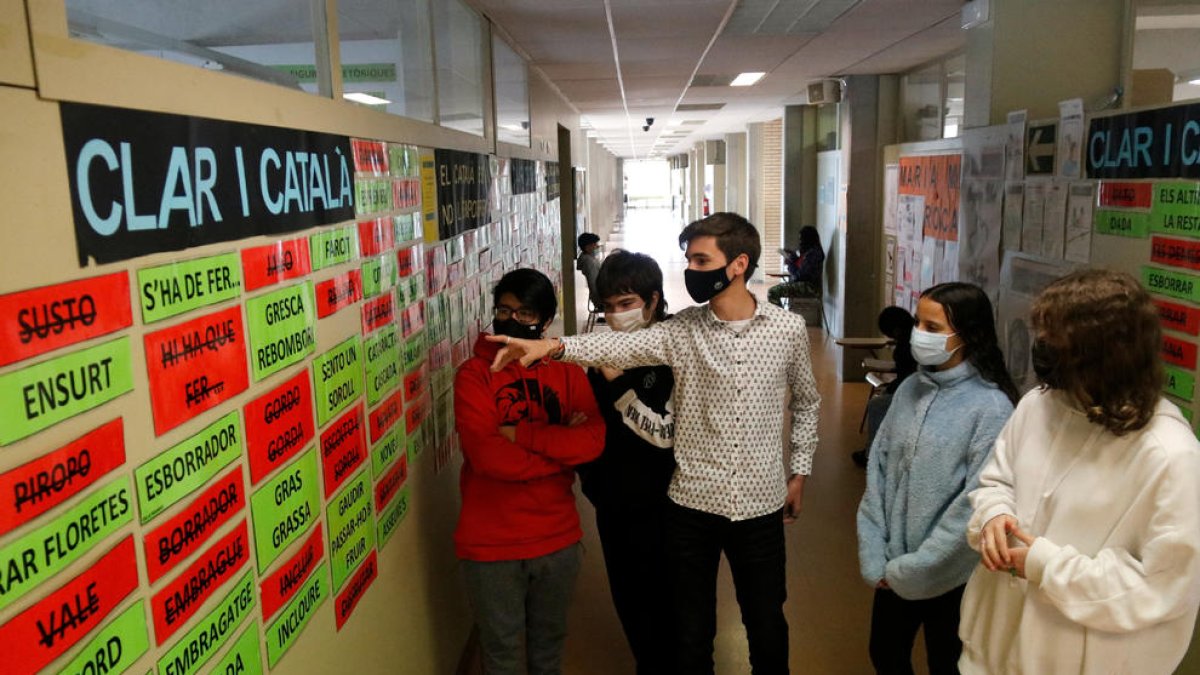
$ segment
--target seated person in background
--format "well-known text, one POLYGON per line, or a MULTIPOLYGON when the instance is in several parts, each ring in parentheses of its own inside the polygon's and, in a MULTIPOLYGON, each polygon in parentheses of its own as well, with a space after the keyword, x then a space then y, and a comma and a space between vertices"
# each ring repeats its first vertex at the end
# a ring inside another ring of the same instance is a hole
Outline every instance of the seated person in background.
POLYGON ((886 385, 884 393, 869 400, 866 406, 866 414, 868 435, 866 447, 852 453, 852 460, 861 467, 866 467, 870 446, 892 400, 892 396, 903 380, 917 370, 917 364, 911 352, 911 334, 916 320, 907 310, 897 306, 890 306, 881 311, 877 320, 880 332, 895 342, 892 352, 895 367, 896 378, 886 385))
MULTIPOLYGON (((588 377, 607 427, 604 453, 595 461, 578 467, 583 492, 594 505, 597 529, 601 543, 612 599, 637 665, 637 675, 665 675, 673 671, 670 579, 667 566, 666 521, 669 503, 667 492, 675 467, 673 450, 674 424, 672 396, 674 381, 670 365, 651 365, 622 370, 605 367, 588 369, 588 377)), ((657 263, 647 255, 616 250, 605 258, 596 281, 609 327, 615 332, 635 332, 667 318, 662 273, 657 263)))
POLYGON ((584 275, 589 291, 589 297, 594 307, 601 308, 601 299, 598 295, 596 285, 597 277, 600 267, 600 263, 597 253, 600 240, 599 236, 593 233, 584 233, 579 236, 577 241, 580 251, 577 261, 577 269, 584 275))
MULTIPOLYGON (((496 373, 488 368, 502 345, 487 340, 484 332, 475 345, 474 356, 459 367, 455 380, 455 423, 464 456, 460 479, 462 506, 453 542, 466 580, 467 593, 479 631, 484 673, 562 673, 561 656, 567 629, 567 611, 579 569, 581 529, 573 488, 576 466, 593 460, 602 453, 605 433, 604 422, 582 368, 553 360, 524 366, 514 361, 496 373)), ((529 268, 506 273, 495 288, 493 329, 496 335, 537 338, 552 320, 558 307, 554 287, 545 275, 529 268)))
POLYGON ((799 247, 795 252, 781 250, 787 258, 789 281, 775 286, 768 290, 768 299, 772 304, 781 305, 781 299, 785 297, 816 297, 819 293, 823 264, 825 255, 822 249, 818 231, 812 226, 805 226, 801 229, 799 247))

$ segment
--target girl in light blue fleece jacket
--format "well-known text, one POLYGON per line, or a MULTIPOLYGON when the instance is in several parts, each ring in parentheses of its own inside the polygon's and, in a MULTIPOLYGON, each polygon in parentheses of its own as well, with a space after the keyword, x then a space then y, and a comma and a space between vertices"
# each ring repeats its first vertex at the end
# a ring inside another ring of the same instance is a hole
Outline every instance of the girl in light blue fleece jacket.
POLYGON ((957 632, 962 591, 978 560, 965 535, 971 509, 967 494, 977 486, 979 474, 1017 399, 1017 391, 1007 371, 997 343, 991 302, 979 286, 957 282, 937 285, 925 291, 919 301, 912 337, 912 354, 922 368, 900 385, 870 450, 866 489, 857 514, 861 574, 875 589, 869 652, 877 673, 912 673, 911 654, 917 630, 923 626, 930 673, 956 673, 961 647, 957 632))

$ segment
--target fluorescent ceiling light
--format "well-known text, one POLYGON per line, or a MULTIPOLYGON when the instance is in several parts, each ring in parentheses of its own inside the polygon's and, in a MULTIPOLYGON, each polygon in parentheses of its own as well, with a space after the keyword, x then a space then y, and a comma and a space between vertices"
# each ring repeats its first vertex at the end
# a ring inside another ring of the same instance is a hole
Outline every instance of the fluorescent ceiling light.
POLYGON ((765 76, 766 72, 748 72, 739 74, 731 83, 730 86, 751 86, 765 76))
POLYGON ((1198 77, 1189 81, 1188 80, 1188 84, 1198 86, 1200 86, 1200 77, 1198 77))
POLYGON ((342 98, 355 102, 370 105, 383 105, 390 104, 391 101, 364 93, 344 93, 342 98))

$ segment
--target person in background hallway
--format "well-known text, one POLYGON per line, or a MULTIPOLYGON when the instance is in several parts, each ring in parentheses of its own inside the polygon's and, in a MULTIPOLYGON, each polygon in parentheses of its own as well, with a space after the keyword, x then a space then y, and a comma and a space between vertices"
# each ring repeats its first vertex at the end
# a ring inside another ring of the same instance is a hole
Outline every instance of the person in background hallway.
POLYGON ((958 667, 965 673, 1058 673, 1158 675, 1172 673, 1187 652, 1200 602, 1200 444, 1178 408, 1160 395, 1164 375, 1159 355, 1162 337, 1156 305, 1135 279, 1124 273, 1083 269, 1050 284, 1035 301, 1031 313, 1033 367, 1041 384, 1023 397, 981 475, 979 488, 970 495, 974 510, 966 535, 982 558, 966 588, 960 633, 965 647, 958 667))
POLYGON ((812 373, 807 332, 802 316, 756 300, 745 284, 757 265, 761 250, 757 229, 741 215, 721 212, 689 224, 678 237, 689 264, 684 279, 690 296, 701 305, 687 308, 668 320, 632 333, 606 333, 540 341, 514 340, 496 356, 494 370, 516 358, 528 364, 549 356, 575 362, 623 369, 668 364, 675 377, 676 424, 675 453, 677 467, 668 492, 667 536, 676 638, 676 673, 691 675, 713 673, 713 642, 716 632, 716 580, 722 551, 728 559, 748 639, 751 667, 755 675, 788 673, 788 629, 782 606, 786 598, 784 524, 796 520, 816 447, 820 399, 812 373), (790 392, 791 454, 783 453, 785 397, 790 392))
POLYGON ((584 275, 588 288, 590 302, 599 309, 601 300, 597 290, 596 282, 601 263, 597 255, 600 239, 598 235, 589 232, 579 235, 578 242, 580 253, 577 259, 577 269, 584 275))
POLYGON ((876 320, 881 333, 893 341, 892 356, 895 367, 895 378, 886 385, 884 393, 869 399, 866 405, 867 443, 864 448, 852 453, 852 459, 859 466, 866 467, 869 449, 889 407, 895 393, 902 382, 918 368, 912 353, 910 340, 915 321, 912 315, 906 310, 897 306, 890 306, 883 309, 876 320))
POLYGON ((870 450, 866 488, 857 515, 861 574, 875 590, 870 637, 870 658, 878 674, 912 674, 912 647, 918 630, 923 627, 929 671, 932 675, 954 673, 962 647, 957 634, 963 588, 978 560, 963 537, 971 510, 968 497, 1017 398, 1017 390, 1006 369, 996 336, 991 302, 985 292, 975 285, 954 282, 937 285, 921 294, 911 340, 912 355, 923 368, 900 384, 870 450))
MULTIPOLYGON (((672 671, 670 592, 666 562, 665 519, 669 503, 667 491, 675 466, 673 454, 674 422, 672 395, 675 381, 668 365, 636 367, 625 371, 608 368, 590 369, 587 374, 606 424, 605 452, 596 460, 578 467, 583 492, 593 504, 613 602, 636 661, 638 675, 664 675, 672 671)), ((639 331, 667 318, 661 269, 649 255, 617 250, 605 258, 596 281, 609 327, 615 332, 639 331)))
MULTIPOLYGON (((561 674, 562 649, 566 634, 567 610, 579 568, 581 530, 573 492, 574 467, 594 459, 603 451, 604 423, 582 369, 561 363, 539 363, 527 368, 515 363, 494 374, 489 368, 499 346, 482 338, 475 344, 475 355, 458 369, 454 386, 456 425, 464 456, 460 479, 462 507, 454 539, 479 634, 485 674, 561 674)), ((519 269, 505 275, 494 289, 494 330, 497 335, 538 337, 558 309, 554 288, 546 276, 532 269, 519 269)))
POLYGON ((795 252, 788 251, 786 263, 789 275, 789 281, 772 287, 768 291, 768 299, 772 304, 781 305, 781 299, 785 297, 814 297, 820 295, 822 269, 825 256, 817 229, 812 226, 803 226, 800 232, 799 248, 795 252))

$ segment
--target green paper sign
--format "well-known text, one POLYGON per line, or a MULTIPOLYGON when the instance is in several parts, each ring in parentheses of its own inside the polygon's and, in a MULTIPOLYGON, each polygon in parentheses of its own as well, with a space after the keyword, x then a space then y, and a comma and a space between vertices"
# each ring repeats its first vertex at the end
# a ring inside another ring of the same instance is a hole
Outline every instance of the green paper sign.
POLYGON ((419 154, 416 146, 393 143, 388 143, 388 149, 390 160, 391 175, 415 178, 420 177, 419 154))
MULTIPOLYGON (((424 234, 417 227, 418 222, 416 218, 417 214, 409 213, 393 217, 393 222, 396 242, 401 243, 420 238, 424 234)), ((391 165, 394 173, 396 165, 394 157, 391 165)), ((419 158, 417 169, 419 173, 419 158)))
POLYGON ((238 253, 228 253, 210 257, 167 264, 138 270, 137 278, 143 323, 149 324, 203 307, 238 297, 242 288, 240 257, 238 253))
POLYGON ((1182 369, 1169 366, 1164 367, 1165 374, 1164 391, 1183 400, 1192 401, 1194 396, 1195 382, 1195 377, 1190 373, 1182 369))
POLYGON ((397 299, 398 307, 406 307, 413 304, 424 297, 425 288, 424 275, 412 275, 414 276, 404 277, 399 280, 397 284, 397 299))
POLYGON ((147 522, 166 509, 188 496, 207 482, 242 455, 242 437, 236 408, 208 426, 192 437, 159 454, 139 467, 134 471, 141 522, 147 522))
POLYGON ((1142 283, 1150 293, 1181 299, 1200 304, 1200 276, 1173 270, 1167 270, 1143 265, 1142 272, 1142 283))
POLYGON ((256 382, 295 363, 299 362, 315 351, 315 301, 312 281, 304 282, 246 300, 246 308, 250 340, 252 372, 256 382))
POLYGON ((363 389, 361 345, 358 336, 353 336, 328 351, 316 357, 313 362, 314 388, 318 420, 318 426, 323 426, 338 413, 346 408, 361 395, 363 389))
POLYGON ((255 604, 255 594, 253 572, 247 571, 217 608, 199 622, 157 662, 159 675, 190 675, 198 671, 230 638, 244 619, 250 614, 255 604))
POLYGON ((251 621, 230 650, 217 664, 211 671, 212 675, 222 675, 236 673, 240 675, 262 675, 263 671, 259 644, 258 625, 257 621, 251 621))
POLYGON ((358 257, 358 245, 357 234, 355 226, 351 225, 319 232, 310 236, 310 253, 312 270, 315 271, 354 260, 358 257))
POLYGON ((380 179, 356 178, 354 182, 356 195, 355 210, 358 215, 379 213, 392 210, 392 181, 386 178, 380 179))
POLYGON ((406 517, 409 504, 410 488, 406 485, 398 492, 391 505, 385 508, 379 519, 379 545, 381 549, 385 545, 399 525, 406 517))
POLYGON ((401 376, 399 365, 400 356, 396 325, 390 324, 364 341, 364 349, 366 356, 366 384, 368 405, 374 405, 380 401, 386 393, 392 390, 399 384, 401 376))
POLYGON ((269 668, 274 669, 282 657, 291 647, 310 621, 316 610, 331 592, 327 584, 326 564, 322 563, 273 623, 268 626, 264 638, 267 642, 268 662, 269 668))
POLYGON ((310 449, 294 462, 285 468, 274 478, 268 481, 251 496, 250 503, 254 532, 258 569, 260 573, 276 560, 286 547, 301 537, 319 517, 320 495, 316 449, 310 449))
POLYGON ((1162 182, 1154 184, 1152 212, 1156 231, 1195 237, 1200 237, 1200 183, 1190 182, 1162 182))
POLYGON ((375 522, 372 512, 372 501, 373 495, 369 472, 361 470, 357 477, 348 482, 333 498, 327 506, 333 589, 338 589, 375 547, 375 522))
POLYGON ((391 254, 367 259, 362 263, 362 277, 364 298, 371 298, 391 289, 396 285, 397 273, 396 258, 391 254))
POLYGON ((425 446, 425 440, 424 425, 420 425, 413 434, 409 435, 408 440, 408 445, 407 450, 410 463, 420 457, 424 450, 425 446))
POLYGON ((371 454, 373 475, 382 476, 384 472, 406 449, 401 430, 404 424, 400 423, 393 427, 372 449, 371 454))
POLYGON ((149 647, 147 624, 145 617, 144 601, 139 600, 128 608, 99 632, 77 655, 73 660, 59 671, 63 675, 90 675, 98 673, 122 673, 143 655, 149 647))
POLYGON ((425 341, 425 337, 423 332, 419 332, 408 339, 405 343, 402 358, 402 368, 405 373, 410 372, 425 359, 427 351, 425 341))
POLYGON ((132 520, 131 497, 126 478, 122 476, 112 481, 48 523, 9 543, 0 550, 0 609, 4 608, 61 571, 84 555, 107 537, 132 520))
POLYGON ((1150 214, 1142 212, 1119 211, 1109 210, 1096 210, 1094 217, 1095 231, 1100 234, 1122 236, 1134 238, 1147 238, 1150 227, 1150 214))
POLYGON ((122 337, 99 345, 62 355, 0 376, 0 445, 7 445, 116 398, 132 390, 130 339, 122 337))

